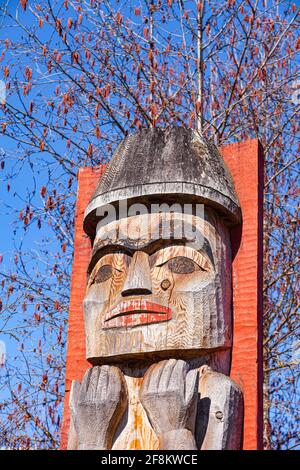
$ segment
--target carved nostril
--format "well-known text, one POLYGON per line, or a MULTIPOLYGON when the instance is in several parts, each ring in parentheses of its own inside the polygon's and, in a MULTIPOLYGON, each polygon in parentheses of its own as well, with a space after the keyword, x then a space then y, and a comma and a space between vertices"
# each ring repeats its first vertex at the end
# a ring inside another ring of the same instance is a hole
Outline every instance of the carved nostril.
POLYGON ((124 298, 126 296, 141 295, 148 295, 152 294, 151 290, 144 288, 131 288, 123 290, 121 294, 124 298))

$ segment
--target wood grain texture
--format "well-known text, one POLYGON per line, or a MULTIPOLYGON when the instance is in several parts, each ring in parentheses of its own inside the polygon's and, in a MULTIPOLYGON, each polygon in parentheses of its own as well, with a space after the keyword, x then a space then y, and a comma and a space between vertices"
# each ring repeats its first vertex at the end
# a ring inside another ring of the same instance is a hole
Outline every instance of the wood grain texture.
POLYGON ((262 355, 263 333, 262 323, 263 315, 263 293, 262 286, 263 278, 263 182, 264 160, 262 148, 258 140, 253 139, 248 141, 224 146, 222 152, 225 160, 233 176, 243 213, 243 228, 233 230, 231 235, 233 251, 235 255, 233 261, 233 301, 234 321, 231 377, 243 388, 245 404, 244 441, 243 446, 244 450, 263 449, 263 360, 262 355))
POLYGON ((140 251, 136 251, 133 256, 127 271, 126 279, 121 292, 122 297, 127 297, 131 295, 144 295, 151 294, 152 290, 151 272, 147 253, 140 251))
POLYGON ((86 369, 90 365, 86 359, 85 339, 83 305, 83 300, 86 288, 86 283, 85 281, 88 263, 92 251, 91 242, 83 230, 83 220, 84 212, 88 199, 91 197, 98 179, 104 170, 104 166, 97 168, 81 168, 78 172, 78 184, 74 233, 74 253, 71 282, 67 345, 66 360, 66 372, 65 389, 64 410, 61 429, 61 448, 66 450, 68 439, 68 432, 70 424, 69 401, 69 397, 71 386, 73 380, 81 381, 86 369))
POLYGON ((161 202, 166 194, 168 198, 172 195, 180 201, 184 195, 200 198, 204 202, 217 208, 230 219, 235 222, 240 222, 240 215, 239 202, 236 196, 232 179, 217 147, 198 132, 188 128, 176 126, 171 126, 164 129, 156 128, 143 129, 133 135, 129 135, 121 141, 95 191, 88 205, 84 222, 86 232, 94 237, 97 220, 96 213, 97 208, 122 200, 136 198, 157 196, 161 202))
POLYGON ((198 370, 188 370, 188 365, 184 360, 169 359, 152 365, 147 371, 144 377, 140 390, 140 400, 146 412, 152 427, 161 442, 164 435, 174 430, 187 429, 194 435, 195 429, 195 422, 197 406, 198 370))
MULTIPOLYGON (((157 450, 171 450, 175 449, 191 450, 195 449, 204 450, 210 449, 221 450, 239 449, 242 441, 243 417, 243 403, 241 390, 229 377, 213 371, 206 365, 199 366, 199 360, 186 361, 171 359, 145 366, 120 364, 126 382, 127 408, 120 421, 118 427, 110 428, 107 418, 107 411, 117 407, 117 400, 110 399, 106 388, 102 386, 102 397, 99 401, 93 387, 98 392, 98 388, 92 386, 92 392, 81 391, 83 406, 92 407, 89 420, 89 409, 84 409, 84 415, 76 419, 76 413, 72 412, 76 430, 80 430, 82 437, 77 438, 72 427, 70 429, 71 450, 75 448, 73 443, 79 440, 79 449, 104 449, 111 448, 115 450, 134 449, 157 450), (95 399, 104 409, 95 409, 95 399), (105 436, 108 431, 110 437, 109 442, 105 436)), ((86 373, 83 382, 91 381, 93 370, 89 369, 86 373)), ((102 368, 94 367, 96 371, 102 368)), ((78 404, 81 399, 77 397, 78 404)))
POLYGON ((72 417, 72 426, 69 433, 70 450, 74 450, 74 442, 77 441, 77 450, 107 450, 111 449, 116 429, 127 406, 128 399, 126 383, 123 375, 119 368, 105 365, 101 367, 97 366, 87 369, 79 388, 78 382, 73 382, 70 400, 70 405, 72 417), (74 438, 74 430, 76 433, 77 439, 74 438))
POLYGON ((243 395, 241 389, 229 377, 213 371, 208 367, 203 374, 200 373, 199 388, 199 398, 197 416, 197 428, 196 439, 198 448, 202 450, 238 450, 242 448, 243 432, 243 395))
POLYGON ((70 420, 70 424, 68 436, 68 441, 67 450, 78 450, 78 436, 76 430, 75 423, 76 413, 77 411, 80 392, 80 387, 81 385, 79 381, 73 379, 71 387, 69 398, 70 420))
POLYGON ((176 429, 163 434, 160 440, 160 450, 198 450, 196 445, 195 438, 192 432, 187 429, 176 429))
POLYGON ((213 210, 206 208, 204 218, 181 213, 140 215, 112 222, 99 229, 94 244, 98 247, 94 254, 98 259, 91 272, 84 302, 85 318, 87 358, 94 363, 102 363, 115 357, 124 359, 143 354, 144 358, 152 353, 163 358, 166 353, 176 357, 189 355, 202 350, 222 348, 229 348, 231 344, 231 256, 229 231, 213 210), (184 246, 173 241, 171 246, 164 246, 156 227, 174 226, 178 224, 194 227, 202 236, 201 243, 184 246), (111 275, 102 282, 95 282, 103 268, 111 266, 111 275), (130 251, 125 242, 133 239, 133 234, 137 235, 130 251), (162 283, 169 282, 169 289, 162 288, 162 283), (182 272, 184 259, 185 272, 182 272))
MULTIPOLYGON (((232 231, 232 240, 234 256, 233 269, 233 300, 234 316, 233 331, 232 372, 233 377, 243 388, 245 397, 244 449, 255 449, 261 446, 261 390, 262 378, 261 369, 262 365, 260 348, 261 340, 261 268, 262 175, 262 155, 256 140, 224 146, 222 150, 225 160, 232 173, 243 211, 244 225, 242 232, 232 231)), ((94 170, 86 168, 80 171, 75 232, 75 247, 71 296, 66 379, 66 394, 61 439, 61 448, 66 448, 69 423, 68 399, 71 381, 74 379, 81 380, 87 366, 84 348, 84 328, 82 308, 85 287, 82 281, 87 270, 92 250, 89 241, 85 236, 82 229, 82 213, 88 202, 97 180, 94 170)), ((145 412, 139 402, 138 391, 146 367, 138 360, 130 366, 127 358, 126 364, 121 361, 129 395, 132 402, 122 419, 112 448, 133 448, 158 449, 158 441, 149 423, 145 412)), ((208 356, 187 359, 191 367, 199 367, 207 362, 214 370, 228 374, 228 358, 229 350, 212 351, 208 356)), ((148 360, 147 366, 160 359, 152 355, 148 360)))

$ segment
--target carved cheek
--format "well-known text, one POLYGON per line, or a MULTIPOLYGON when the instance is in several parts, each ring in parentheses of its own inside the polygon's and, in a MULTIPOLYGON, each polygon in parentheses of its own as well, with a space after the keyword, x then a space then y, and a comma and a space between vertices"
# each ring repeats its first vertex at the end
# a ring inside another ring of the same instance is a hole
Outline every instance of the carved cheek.
POLYGON ((181 293, 196 292, 201 290, 211 283, 215 278, 215 274, 212 270, 211 272, 197 271, 197 272, 185 275, 176 276, 174 282, 174 292, 178 293, 183 292, 181 293))
POLYGON ((95 333, 100 327, 101 312, 103 312, 105 303, 105 299, 103 296, 103 292, 99 289, 98 285, 92 285, 88 290, 85 297, 83 302, 85 322, 87 341, 89 342, 95 333))
POLYGON ((109 297, 109 289, 106 285, 103 289, 104 284, 110 284, 110 281, 106 281, 108 282, 94 284, 89 288, 84 299, 84 302, 93 302, 98 304, 102 304, 108 301, 109 297))
MULTIPOLYGON (((174 321, 178 321, 185 320, 189 326, 193 328, 195 313, 195 298, 198 297, 198 293, 203 293, 202 300, 203 305, 207 304, 206 296, 211 297, 210 287, 214 280, 215 276, 213 272, 205 272, 202 271, 184 275, 174 275, 173 282, 173 287, 170 292, 169 302, 175 309, 174 321)), ((197 308, 199 310, 198 305, 197 308)))
POLYGON ((84 299, 84 308, 85 314, 94 318, 97 317, 102 317, 105 311, 110 307, 111 303, 116 302, 120 295, 125 276, 123 272, 117 272, 116 270, 111 278, 103 282, 99 282, 91 285, 88 290, 84 299))

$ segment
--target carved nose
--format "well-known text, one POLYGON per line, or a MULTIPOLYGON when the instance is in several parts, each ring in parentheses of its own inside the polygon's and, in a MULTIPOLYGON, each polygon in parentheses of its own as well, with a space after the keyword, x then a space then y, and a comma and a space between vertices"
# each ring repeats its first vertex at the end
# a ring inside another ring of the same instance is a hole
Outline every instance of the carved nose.
POLYGON ((138 251, 135 252, 128 270, 127 276, 124 285, 121 295, 124 297, 134 295, 147 295, 152 294, 151 271, 150 273, 149 257, 146 253, 138 251))

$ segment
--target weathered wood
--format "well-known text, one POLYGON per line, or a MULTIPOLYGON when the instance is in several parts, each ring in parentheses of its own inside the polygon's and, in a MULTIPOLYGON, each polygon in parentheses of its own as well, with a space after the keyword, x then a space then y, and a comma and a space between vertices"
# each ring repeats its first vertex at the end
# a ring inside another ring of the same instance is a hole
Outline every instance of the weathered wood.
POLYGON ((110 223, 99 230, 95 242, 97 246, 94 256, 105 253, 95 264, 90 274, 87 291, 84 302, 86 334, 87 358, 95 363, 104 362, 113 357, 126 359, 142 353, 144 357, 153 353, 164 358, 167 352, 175 353, 183 358, 195 355, 195 351, 213 350, 217 348, 227 348, 231 346, 231 256, 229 232, 222 220, 212 210, 206 209, 204 218, 181 213, 140 215, 110 223), (156 227, 170 226, 170 222, 192 225, 206 241, 198 250, 174 240, 171 246, 164 246, 156 227), (112 276, 100 282, 94 282, 102 268, 108 265, 112 266, 112 276), (124 246, 124 240, 128 240, 128 233, 137 233, 137 239, 130 250, 124 246), (181 273, 183 259, 188 263, 190 272, 181 273), (169 288, 163 288, 162 282, 168 282, 169 288), (112 253, 107 253, 108 247, 114 247, 112 253))
MULTIPOLYGON (((162 450, 180 449, 191 450, 195 449, 204 450, 229 450, 241 448, 243 424, 243 397, 240 388, 228 377, 223 374, 216 372, 206 365, 204 357, 204 365, 199 367, 199 360, 178 361, 174 360, 162 361, 151 366, 134 363, 130 366, 125 364, 121 365, 126 383, 128 406, 126 412, 122 416, 112 438, 111 448, 115 450, 129 449, 162 450), (172 371, 174 375, 172 381, 172 371)), ((68 449, 77 449, 77 433, 71 423, 68 449)), ((87 443, 80 448, 86 448, 92 444, 87 436, 87 443)), ((75 422, 74 406, 72 412, 72 423, 75 422)), ((77 398, 79 393, 80 385, 77 381, 77 398)), ((71 402, 73 400, 73 383, 71 402)), ((89 432, 96 429, 91 427, 89 432)))
MULTIPOLYGON (((125 411, 127 404, 127 389, 123 375, 119 368, 105 365, 100 367, 96 366, 87 370, 80 387, 78 383, 73 384, 70 403, 72 418, 72 433, 76 432, 77 438, 77 446, 78 450, 101 449, 106 450, 111 448, 114 435, 120 420, 125 411)), ((74 448, 75 438, 71 435, 70 449, 74 448)))
POLYGON ((199 449, 204 450, 236 450, 241 449, 242 444, 243 418, 243 397, 241 389, 228 377, 222 374, 212 371, 209 367, 200 375, 199 386, 199 397, 197 419, 197 427, 196 438, 199 449))
POLYGON ((160 442, 160 449, 175 449, 180 442, 180 448, 187 449, 196 449, 195 440, 190 437, 194 435, 197 404, 197 370, 188 371, 188 364, 184 361, 180 360, 170 359, 151 366, 145 374, 140 391, 140 399, 142 404, 146 411, 151 424, 160 442))
POLYGON ((78 448, 78 438, 75 426, 75 421, 78 404, 80 391, 80 382, 73 380, 72 382, 69 401, 69 405, 71 417, 70 424, 68 439, 68 450, 77 450, 78 448))
POLYGON ((121 294, 124 297, 140 295, 147 295, 152 293, 152 289, 151 274, 149 262, 147 253, 140 251, 136 251, 133 256, 129 267, 127 271, 126 279, 123 286, 121 294))
POLYGON ((97 220, 96 209, 117 201, 135 198, 158 196, 160 201, 173 195, 181 200, 184 196, 196 196, 204 202, 218 208, 235 223, 240 221, 241 216, 238 199, 235 192, 231 176, 216 146, 204 138, 199 132, 183 127, 177 127, 173 126, 166 129, 144 129, 134 135, 129 135, 119 145, 104 173, 92 198, 86 210, 86 215, 84 224, 86 232, 94 236, 97 220))
POLYGON ((81 385, 75 383, 72 388, 70 405, 72 418, 69 440, 69 448, 88 449, 236 449, 240 447, 243 415, 241 390, 223 373, 229 374, 232 340, 231 267, 232 260, 228 220, 232 224, 240 221, 240 209, 231 178, 217 149, 194 131, 182 128, 171 128, 167 130, 148 130, 127 138, 119 146, 86 211, 85 231, 94 238, 84 305, 87 359, 95 366, 86 372, 81 385), (124 215, 119 207, 115 214, 115 206, 106 206, 124 199, 130 203, 130 212, 124 215), (148 210, 153 202, 173 203, 172 207, 160 206, 151 212, 143 211, 142 201, 148 210), (99 210, 109 210, 116 218, 101 218, 99 210), (193 202, 190 212, 182 209, 186 202, 193 202), (197 203, 205 203, 205 212, 198 211, 197 203))
MULTIPOLYGON (((116 434, 113 444, 113 449, 117 450, 128 449, 135 449, 158 450, 161 445, 158 438, 151 425, 146 412, 140 400, 140 389, 145 375, 150 367, 158 362, 158 358, 154 358, 148 360, 145 358, 138 361, 123 361, 117 364, 123 372, 126 381, 128 393, 128 408, 119 425, 116 434)), ((200 356, 196 358, 186 360, 189 370, 196 370, 200 369, 202 365, 207 364, 216 369, 227 373, 228 360, 226 351, 220 351, 213 354, 200 356)))
POLYGON ((195 438, 192 432, 187 429, 176 429, 163 434, 160 440, 160 450, 198 450, 195 442, 195 438))

